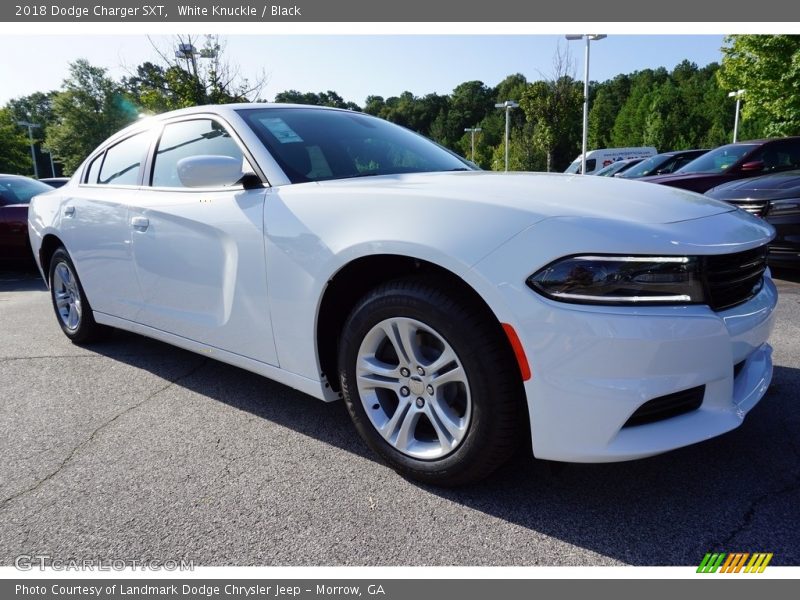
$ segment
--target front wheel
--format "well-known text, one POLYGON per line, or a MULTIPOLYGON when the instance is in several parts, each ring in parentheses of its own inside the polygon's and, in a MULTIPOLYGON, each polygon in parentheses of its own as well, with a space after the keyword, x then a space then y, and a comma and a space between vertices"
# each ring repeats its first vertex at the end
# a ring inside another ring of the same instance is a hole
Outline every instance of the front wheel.
POLYGON ((49 278, 51 298, 58 322, 65 335, 74 343, 86 343, 99 340, 106 334, 107 328, 96 323, 93 317, 92 311, 71 259, 66 250, 62 247, 55 251, 50 261, 49 278))
POLYGON ((481 479, 503 464, 514 451, 518 438, 522 401, 521 382, 516 365, 498 326, 482 308, 439 289, 433 280, 415 278, 388 283, 376 288, 356 306, 345 325, 340 346, 339 376, 346 404, 357 429, 365 442, 397 471, 419 481, 441 485, 458 485, 481 479))

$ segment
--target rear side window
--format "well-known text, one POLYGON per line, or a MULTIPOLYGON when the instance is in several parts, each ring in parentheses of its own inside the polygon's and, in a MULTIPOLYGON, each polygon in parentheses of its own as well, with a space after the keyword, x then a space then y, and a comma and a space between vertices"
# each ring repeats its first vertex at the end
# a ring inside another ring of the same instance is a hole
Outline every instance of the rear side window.
POLYGON ((85 183, 90 184, 97 184, 101 163, 102 165, 103 154, 101 154, 93 160, 89 166, 87 172, 85 183))
MULTIPOLYGON (((138 185, 140 169, 148 149, 149 137, 141 132, 113 146, 107 150, 100 169, 98 183, 105 185, 138 185)), ((90 168, 90 177, 92 168, 94 164, 90 168)))
POLYGON ((164 128, 155 157, 151 182, 153 187, 184 187, 178 176, 178 162, 184 158, 200 156, 225 156, 244 161, 244 157, 238 145, 223 126, 211 119, 198 119, 167 124, 164 128))

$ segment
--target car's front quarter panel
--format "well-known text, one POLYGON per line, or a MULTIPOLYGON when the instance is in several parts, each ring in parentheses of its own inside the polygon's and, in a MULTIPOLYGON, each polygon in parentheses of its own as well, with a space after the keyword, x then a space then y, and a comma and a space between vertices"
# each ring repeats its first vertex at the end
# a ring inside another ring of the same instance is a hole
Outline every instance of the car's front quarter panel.
POLYGON ((491 297, 498 292, 470 271, 470 266, 514 235, 523 227, 539 219, 531 214, 477 203, 461 204, 454 198, 433 198, 408 192, 382 196, 367 186, 326 188, 310 183, 269 189, 265 205, 265 222, 267 267, 270 289, 270 305, 281 368, 308 377, 318 378, 315 338, 316 317, 327 283, 341 269, 353 260, 372 255, 396 255, 420 259, 437 265, 462 278, 491 304, 491 297))
POLYGON ((768 338, 773 326, 777 292, 768 275, 760 292, 744 304, 717 313, 705 305, 629 307, 571 304, 548 299, 530 289, 524 281, 538 269, 560 257, 578 254, 690 255, 732 253, 767 243, 773 234, 770 226, 738 211, 680 223, 632 227, 621 222, 581 223, 581 219, 549 219, 534 225, 474 267, 500 290, 530 363, 532 378, 525 383, 535 456, 542 458, 581 462, 604 462, 644 457, 707 439, 739 426, 746 412, 763 396, 772 374, 768 338), (646 401, 702 385, 706 386, 702 406, 693 412, 645 425, 623 427, 630 416, 646 401), (734 378, 734 364, 742 368, 734 378))

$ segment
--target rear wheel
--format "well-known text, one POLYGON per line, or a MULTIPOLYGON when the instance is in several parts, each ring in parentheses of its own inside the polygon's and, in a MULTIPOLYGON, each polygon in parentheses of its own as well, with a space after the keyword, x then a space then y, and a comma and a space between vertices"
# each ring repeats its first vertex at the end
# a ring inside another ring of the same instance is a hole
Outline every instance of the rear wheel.
POLYGON ((499 328, 483 310, 438 288, 435 282, 425 277, 387 283, 375 289, 356 306, 345 325, 340 347, 340 380, 346 404, 358 431, 367 444, 399 472, 420 481, 442 485, 458 485, 481 479, 505 462, 512 453, 519 438, 519 410, 522 405, 521 385, 516 365, 499 328))
POLYGON ((50 261, 49 276, 50 289, 52 302, 60 327, 66 336, 75 343, 86 343, 99 340, 107 333, 107 328, 96 323, 93 317, 92 311, 73 264, 66 250, 62 247, 55 251, 50 261))

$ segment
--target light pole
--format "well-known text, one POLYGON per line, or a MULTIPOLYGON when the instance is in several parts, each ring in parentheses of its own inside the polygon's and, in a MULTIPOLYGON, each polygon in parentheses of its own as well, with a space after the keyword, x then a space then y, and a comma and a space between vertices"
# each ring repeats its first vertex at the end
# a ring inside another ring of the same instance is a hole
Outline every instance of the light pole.
POLYGON ((736 143, 737 141, 740 109, 741 97, 745 92, 744 88, 740 90, 729 92, 728 97, 733 97, 736 99, 735 110, 735 119, 733 137, 733 142, 736 143))
POLYGON ((481 132, 483 128, 477 127, 475 128, 465 128, 464 131, 471 133, 471 161, 474 162, 475 148, 475 132, 481 132))
MULTIPOLYGON (((191 42, 191 36, 188 43, 179 43, 175 52, 175 58, 180 59, 185 59, 187 63, 187 69, 194 77, 196 82, 200 84, 200 76, 198 70, 197 57, 208 59, 216 59, 218 55, 218 47, 204 48, 198 51, 196 47, 191 42), (191 71, 188 70, 191 66, 191 71)), ((207 89, 203 88, 204 101, 208 102, 208 96, 207 89)))
POLYGON ((22 127, 27 127, 28 131, 32 159, 35 178, 39 179, 38 167, 35 152, 35 145, 32 131, 34 127, 40 127, 40 125, 28 121, 24 121, 21 120, 16 123, 22 127))
POLYGON ((566 40, 574 40, 585 39, 585 66, 584 89, 583 120, 582 145, 582 161, 581 174, 586 174, 586 160, 588 132, 589 84, 590 42, 602 40, 607 37, 605 34, 581 34, 579 35, 566 35, 566 40))
POLYGON ((191 65, 194 76, 197 77, 197 65, 196 58, 199 54, 194 45, 190 43, 179 43, 175 53, 175 58, 184 59, 187 61, 187 70, 191 65))
POLYGON ((502 103, 495 104, 495 108, 504 109, 505 111, 505 170, 507 173, 509 164, 509 146, 510 124, 510 111, 515 108, 519 107, 518 103, 512 100, 508 100, 502 103))
POLYGON ((189 43, 179 43, 175 52, 175 58, 187 60, 187 69, 191 65, 193 73, 196 77, 198 76, 197 63, 197 57, 208 59, 215 59, 218 55, 218 47, 209 47, 203 48, 198 51, 196 47, 191 43, 191 37, 189 43))

